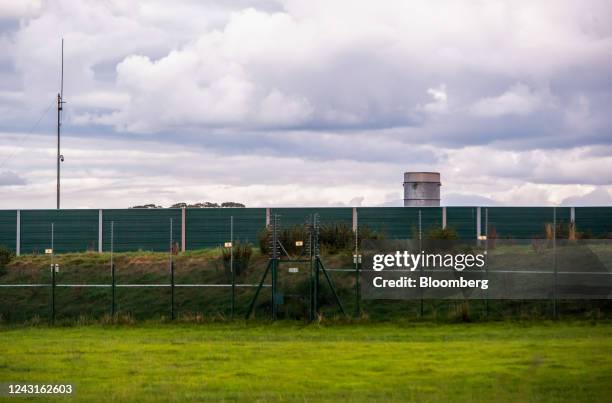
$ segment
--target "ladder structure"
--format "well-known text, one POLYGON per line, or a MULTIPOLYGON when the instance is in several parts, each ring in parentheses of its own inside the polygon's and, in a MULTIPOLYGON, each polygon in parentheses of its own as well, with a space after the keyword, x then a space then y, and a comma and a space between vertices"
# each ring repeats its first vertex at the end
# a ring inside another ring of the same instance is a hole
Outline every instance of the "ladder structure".
POLYGON ((307 263, 310 269, 309 278, 309 320, 315 320, 320 314, 320 278, 322 273, 342 314, 346 315, 344 308, 340 300, 333 282, 321 258, 319 241, 320 221, 318 214, 313 214, 306 220, 305 227, 306 231, 305 238, 300 246, 302 246, 301 253, 297 256, 291 256, 286 247, 282 243, 279 235, 280 227, 280 217, 277 213, 270 217, 270 224, 268 229, 269 255, 268 263, 247 311, 246 318, 250 318, 253 312, 261 290, 267 277, 271 274, 271 288, 272 292, 271 305, 272 320, 276 320, 278 315, 278 307, 281 303, 282 298, 278 288, 278 274, 281 264, 296 263, 307 263))

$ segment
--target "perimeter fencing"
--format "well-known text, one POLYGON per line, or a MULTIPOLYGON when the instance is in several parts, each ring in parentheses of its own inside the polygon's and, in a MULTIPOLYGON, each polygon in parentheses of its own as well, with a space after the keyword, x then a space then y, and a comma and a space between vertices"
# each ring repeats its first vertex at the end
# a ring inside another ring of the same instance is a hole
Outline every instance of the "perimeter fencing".
POLYGON ((449 235, 438 230, 446 228, 462 241, 492 247, 491 252, 512 271, 543 271, 553 285, 562 276, 589 276, 587 287, 595 280, 588 268, 596 267, 597 277, 607 288, 612 270, 612 240, 605 239, 612 230, 612 208, 429 207, 425 208, 281 208, 70 210, 0 210, 0 243, 21 256, 0 270, 0 314, 3 321, 14 322, 37 320, 63 321, 84 317, 123 316, 136 319, 163 318, 171 319, 223 317, 245 317, 261 282, 261 289, 253 309, 253 317, 269 318, 276 303, 279 318, 308 318, 312 296, 312 263, 304 258, 305 224, 317 216, 321 226, 320 257, 331 282, 326 281, 322 272, 317 298, 320 314, 324 316, 343 316, 336 303, 338 297, 346 316, 368 316, 373 319, 424 317, 468 319, 485 317, 498 318, 511 316, 548 317, 568 314, 608 316, 611 311, 610 295, 586 294, 578 301, 575 295, 547 294, 542 298, 503 300, 433 297, 367 299, 362 296, 365 268, 361 261, 362 241, 370 239, 386 240, 433 239, 449 235), (272 297, 272 278, 262 279, 269 262, 268 240, 270 223, 276 216, 279 222, 278 230, 287 250, 278 267, 276 296, 272 297))

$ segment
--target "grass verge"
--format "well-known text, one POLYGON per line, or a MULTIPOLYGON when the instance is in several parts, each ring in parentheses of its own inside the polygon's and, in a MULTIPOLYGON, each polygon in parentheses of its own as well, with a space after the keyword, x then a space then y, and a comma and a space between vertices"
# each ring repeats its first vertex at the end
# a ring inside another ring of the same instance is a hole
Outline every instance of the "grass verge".
POLYGON ((327 401, 522 401, 607 401, 612 391, 612 324, 608 322, 507 322, 463 324, 401 323, 307 325, 287 321, 274 323, 240 322, 193 324, 140 324, 132 326, 95 325, 60 328, 36 327, 0 327, 0 381, 71 382, 76 383, 76 396, 79 401, 327 401))

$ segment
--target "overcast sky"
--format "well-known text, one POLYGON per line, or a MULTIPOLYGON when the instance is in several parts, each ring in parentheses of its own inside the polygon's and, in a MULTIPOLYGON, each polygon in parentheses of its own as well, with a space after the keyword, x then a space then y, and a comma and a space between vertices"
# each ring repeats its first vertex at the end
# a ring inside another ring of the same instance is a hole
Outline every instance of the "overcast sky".
POLYGON ((401 205, 403 171, 441 171, 443 205, 612 205, 612 3, 608 1, 317 1, 152 1, 0 0, 0 208, 55 208, 55 96, 59 90, 61 37, 65 37, 65 108, 62 144, 62 208, 126 207, 147 202, 167 205, 181 201, 239 201, 251 206, 354 206, 401 205))

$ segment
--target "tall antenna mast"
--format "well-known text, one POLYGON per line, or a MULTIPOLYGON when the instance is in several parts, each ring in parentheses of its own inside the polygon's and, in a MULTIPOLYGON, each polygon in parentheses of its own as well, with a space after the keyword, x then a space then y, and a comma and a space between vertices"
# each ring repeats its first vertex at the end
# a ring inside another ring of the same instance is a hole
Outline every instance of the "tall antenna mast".
POLYGON ((64 62, 63 57, 64 40, 62 37, 61 44, 61 72, 60 91, 57 96, 57 162, 57 187, 56 191, 57 203, 57 209, 60 210, 60 163, 64 161, 64 156, 60 154, 60 143, 61 113, 63 108, 62 106, 64 102, 63 99, 63 66, 64 62))

